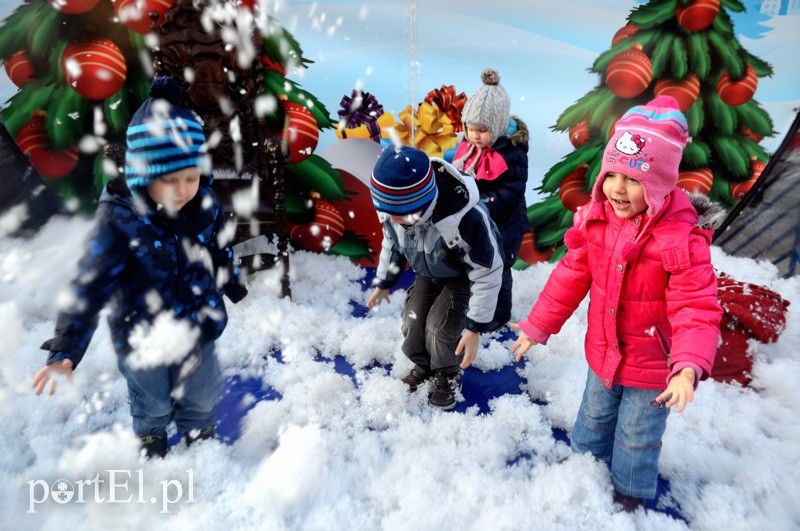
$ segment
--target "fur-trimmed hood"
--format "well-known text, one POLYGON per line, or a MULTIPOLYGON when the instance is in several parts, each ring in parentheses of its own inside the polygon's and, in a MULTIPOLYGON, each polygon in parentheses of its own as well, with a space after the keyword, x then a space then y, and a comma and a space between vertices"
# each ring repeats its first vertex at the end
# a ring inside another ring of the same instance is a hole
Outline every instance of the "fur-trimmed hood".
POLYGON ((529 132, 527 126, 523 120, 519 117, 515 115, 512 115, 511 118, 517 125, 517 131, 509 135, 508 138, 511 143, 516 146, 525 143, 526 145, 529 141, 529 132))
POLYGON ((704 194, 696 192, 687 194, 692 204, 699 216, 697 226, 703 229, 715 230, 721 226, 727 215, 726 210, 719 204, 713 201, 704 194))

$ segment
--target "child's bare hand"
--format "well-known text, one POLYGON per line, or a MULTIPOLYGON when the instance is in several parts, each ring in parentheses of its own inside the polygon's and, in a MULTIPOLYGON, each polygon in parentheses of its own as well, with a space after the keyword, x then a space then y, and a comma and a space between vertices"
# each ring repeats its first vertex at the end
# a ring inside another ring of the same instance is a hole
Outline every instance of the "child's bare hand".
POLYGON ((689 367, 685 367, 671 379, 666 390, 657 397, 655 401, 662 402, 669 399, 665 404, 668 408, 678 403, 677 412, 682 412, 688 402, 692 402, 694 389, 695 375, 695 371, 689 367))
POLYGON ((464 354, 464 357, 460 366, 463 370, 469 367, 476 358, 479 345, 480 334, 467 330, 462 336, 456 348, 455 352, 456 356, 464 354))
POLYGON ((511 328, 520 332, 520 334, 511 349, 511 353, 516 355, 515 361, 519 362, 524 354, 533 346, 539 344, 521 330, 518 323, 510 322, 507 324, 511 328))
POLYGON ((369 309, 379 305, 384 300, 388 303, 390 303, 389 296, 389 289, 380 288, 376 287, 368 299, 366 305, 369 309))
POLYGON ((49 395, 53 395, 55 391, 57 383, 57 378, 61 376, 66 376, 67 380, 71 382, 71 376, 74 365, 73 360, 65 359, 45 366, 37 373, 31 386, 36 389, 35 393, 37 396, 42 394, 49 380, 51 383, 49 395))

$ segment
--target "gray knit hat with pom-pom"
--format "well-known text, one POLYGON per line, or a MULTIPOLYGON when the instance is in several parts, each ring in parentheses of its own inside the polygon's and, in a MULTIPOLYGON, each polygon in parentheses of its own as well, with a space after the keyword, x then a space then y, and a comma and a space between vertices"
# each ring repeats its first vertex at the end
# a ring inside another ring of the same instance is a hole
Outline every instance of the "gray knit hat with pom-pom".
POLYGON ((504 88, 499 84, 500 76, 497 71, 487 68, 482 72, 481 77, 483 85, 470 96, 462 111, 462 123, 486 127, 490 132, 492 144, 506 132, 510 116, 510 100, 504 88))

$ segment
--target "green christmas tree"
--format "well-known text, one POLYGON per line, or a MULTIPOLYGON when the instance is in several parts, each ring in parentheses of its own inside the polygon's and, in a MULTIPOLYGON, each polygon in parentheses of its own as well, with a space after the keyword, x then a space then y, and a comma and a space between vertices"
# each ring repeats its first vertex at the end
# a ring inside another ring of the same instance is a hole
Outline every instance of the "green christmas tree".
POLYGON ((759 144, 762 138, 774 134, 771 118, 753 98, 758 79, 773 74, 770 65, 749 53, 737 40, 729 12, 742 12, 745 6, 737 0, 653 0, 634 9, 628 17, 628 24, 617 32, 610 48, 597 58, 590 70, 600 76, 599 85, 563 112, 552 129, 568 133, 575 149, 548 170, 538 190, 549 197, 527 209, 533 229, 537 250, 556 249, 549 261, 557 261, 567 252, 562 238, 572 223, 573 212, 589 200, 589 194, 598 176, 604 148, 613 131, 614 122, 628 109, 663 94, 676 97, 688 121, 691 140, 684 151, 678 185, 688 190, 702 192, 728 207, 734 205, 749 188, 764 168, 769 156, 759 144))
MULTIPOLYGON (((108 144, 124 145, 127 126, 131 116, 147 96, 153 75, 151 47, 158 46, 158 38, 153 41, 151 11, 158 15, 157 24, 161 23, 168 10, 175 8, 176 0, 27 0, 5 19, 0 27, 0 57, 9 76, 19 89, 0 113, 7 128, 48 186, 57 192, 72 211, 93 212, 100 193, 109 178, 103 164, 103 146, 108 144)), ((235 14, 238 8, 257 12, 250 20, 248 30, 260 33, 262 49, 256 51, 264 65, 264 95, 271 96, 276 103, 263 112, 269 130, 285 139, 284 145, 290 157, 289 173, 286 177, 286 206, 288 221, 300 225, 313 223, 319 201, 347 200, 348 195, 337 172, 323 159, 313 153, 320 131, 333 126, 328 111, 318 99, 287 77, 296 68, 307 68, 311 61, 305 58, 298 42, 270 16, 259 17, 259 6, 246 2, 210 2, 194 4, 197 10, 224 9, 235 14), (295 134, 302 127, 307 134, 295 134)), ((370 254, 367 245, 352 234, 343 234, 334 244, 317 249, 356 258, 370 254)))

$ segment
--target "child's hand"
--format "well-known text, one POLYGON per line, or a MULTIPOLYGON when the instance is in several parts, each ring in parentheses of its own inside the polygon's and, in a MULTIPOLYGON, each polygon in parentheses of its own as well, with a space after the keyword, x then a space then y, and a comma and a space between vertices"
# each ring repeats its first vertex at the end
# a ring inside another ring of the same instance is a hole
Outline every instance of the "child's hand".
POLYGON ((57 377, 62 376, 66 376, 68 381, 71 381, 71 376, 74 365, 73 360, 65 359, 45 366, 37 373, 32 383, 32 387, 36 388, 35 395, 41 395, 47 385, 48 381, 52 380, 49 395, 53 395, 55 391, 57 382, 57 377))
POLYGON ((669 396, 669 400, 664 404, 668 407, 678 404, 677 413, 682 412, 687 402, 693 402, 693 396, 695 377, 695 371, 690 367, 685 367, 671 379, 666 390, 656 398, 656 402, 664 402, 669 396))
POLYGON ((539 344, 521 330, 518 323, 510 322, 507 324, 511 328, 520 332, 520 334, 511 349, 511 353, 516 355, 515 361, 519 362, 524 354, 533 346, 539 344))
POLYGON ((373 291, 366 303, 367 308, 372 308, 379 305, 384 299, 388 303, 390 303, 389 296, 389 290, 387 289, 375 287, 373 291))
POLYGON ((469 367, 476 358, 479 345, 479 341, 480 335, 475 332, 466 330, 460 339, 455 351, 456 357, 464 353, 464 357, 460 366, 463 370, 469 367))

